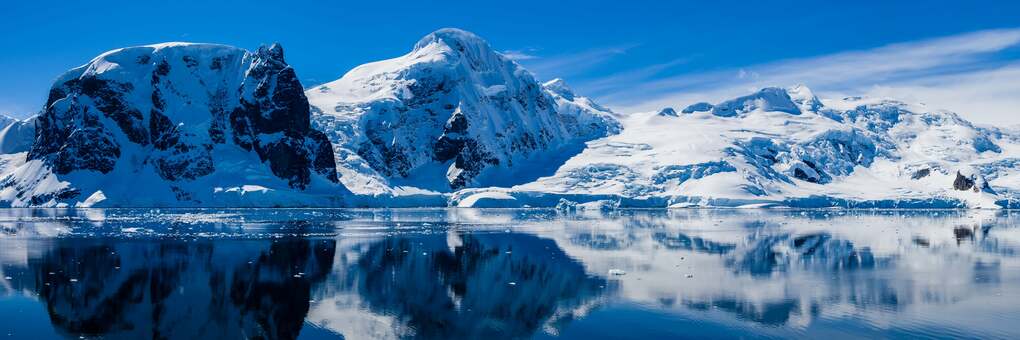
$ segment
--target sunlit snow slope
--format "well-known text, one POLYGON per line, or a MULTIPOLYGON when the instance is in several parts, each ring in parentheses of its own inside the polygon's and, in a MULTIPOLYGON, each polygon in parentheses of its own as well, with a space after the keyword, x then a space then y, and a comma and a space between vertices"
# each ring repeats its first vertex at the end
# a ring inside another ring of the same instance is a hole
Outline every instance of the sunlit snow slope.
POLYGON ((672 109, 654 113, 638 113, 626 117, 622 134, 590 142, 584 152, 568 160, 554 175, 507 189, 468 189, 455 194, 452 203, 463 206, 490 206, 557 205, 571 207, 573 201, 607 200, 612 204, 644 206, 759 206, 928 208, 969 207, 993 208, 1010 205, 1020 182, 1015 165, 1020 159, 1020 133, 975 126, 953 113, 889 100, 850 98, 822 102, 803 85, 791 89, 767 88, 753 94, 716 104, 696 103, 678 113, 672 109))

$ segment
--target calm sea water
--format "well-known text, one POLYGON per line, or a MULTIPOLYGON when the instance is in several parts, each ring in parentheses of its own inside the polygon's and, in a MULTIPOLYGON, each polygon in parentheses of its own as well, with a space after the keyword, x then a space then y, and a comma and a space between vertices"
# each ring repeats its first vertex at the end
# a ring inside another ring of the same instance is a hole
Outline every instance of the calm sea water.
POLYGON ((279 209, 231 210, 12 210, 0 210, 0 338, 215 339, 266 338, 272 339, 505 338, 850 338, 1020 338, 1020 214, 988 211, 780 211, 736 210, 620 211, 608 213, 563 214, 548 210, 323 210, 279 209))

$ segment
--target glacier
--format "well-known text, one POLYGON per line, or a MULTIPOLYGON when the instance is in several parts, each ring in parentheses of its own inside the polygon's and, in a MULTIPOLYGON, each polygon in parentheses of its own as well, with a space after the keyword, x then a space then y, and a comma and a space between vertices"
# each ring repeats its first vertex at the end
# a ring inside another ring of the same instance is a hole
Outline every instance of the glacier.
POLYGON ((305 89, 277 43, 252 52, 225 45, 169 43, 112 50, 65 74, 54 83, 44 108, 32 118, 0 120, 0 204, 8 206, 92 207, 163 206, 471 207, 476 208, 545 207, 567 210, 610 210, 622 207, 861 208, 1016 208, 1020 183, 1020 130, 975 125, 956 113, 888 98, 819 98, 807 86, 771 87, 716 103, 685 103, 651 112, 617 112, 575 92, 562 78, 544 82, 470 32, 443 28, 420 39, 405 55, 356 67, 337 80, 305 89))

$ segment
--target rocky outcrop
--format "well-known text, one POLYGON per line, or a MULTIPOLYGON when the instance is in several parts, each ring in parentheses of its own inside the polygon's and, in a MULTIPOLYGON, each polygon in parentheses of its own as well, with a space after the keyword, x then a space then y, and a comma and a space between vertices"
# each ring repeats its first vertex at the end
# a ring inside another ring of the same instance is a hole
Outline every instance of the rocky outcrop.
POLYGON ((715 105, 705 102, 697 102, 699 103, 692 104, 683 109, 681 113, 689 114, 697 112, 707 112, 712 111, 715 105))
POLYGON ((911 175, 911 179, 916 180, 918 180, 926 177, 930 175, 931 173, 931 169, 929 168, 923 168, 916 171, 911 175))
POLYGON ((956 177, 953 183, 953 187, 955 190, 962 191, 969 190, 975 186, 975 181, 971 178, 964 176, 959 172, 957 172, 956 177))
POLYGON ((657 115, 661 116, 670 117, 677 117, 678 115, 676 111, 671 107, 665 107, 658 112, 657 115))

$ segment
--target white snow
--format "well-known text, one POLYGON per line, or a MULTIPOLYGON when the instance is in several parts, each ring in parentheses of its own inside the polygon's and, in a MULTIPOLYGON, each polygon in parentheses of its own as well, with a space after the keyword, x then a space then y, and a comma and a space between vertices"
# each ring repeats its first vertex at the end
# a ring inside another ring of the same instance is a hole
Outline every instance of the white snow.
MULTIPOLYGON (((170 187, 146 162, 153 151, 116 136, 121 156, 112 172, 101 176, 84 170, 56 177, 41 161, 25 159, 35 134, 34 120, 0 120, 0 203, 13 206, 59 206, 164 205, 177 200, 178 191, 195 193, 194 204, 225 206, 362 206, 561 207, 574 210, 610 210, 620 207, 734 207, 995 208, 1020 206, 1020 130, 973 125, 955 113, 884 98, 818 99, 808 87, 769 88, 719 103, 693 103, 682 110, 617 114, 574 92, 562 78, 539 84, 528 70, 500 54, 473 33, 444 28, 421 39, 407 55, 358 66, 337 80, 306 90, 314 126, 330 136, 342 187, 316 177, 308 191, 294 190, 270 172, 257 155, 230 144, 213 144, 216 173, 170 187), (57 193, 73 189, 81 192, 73 202, 53 197, 57 193), (449 153, 440 152, 440 139, 456 146, 449 153)), ((169 120, 184 133, 207 139, 213 107, 232 107, 254 90, 255 84, 244 84, 253 56, 248 51, 223 45, 169 43, 112 50, 62 76, 58 83, 87 75, 134 84, 137 90, 125 93, 142 112, 152 109, 148 79, 135 79, 152 73, 156 63, 139 60, 164 57, 171 65, 163 95, 169 120), (223 61, 219 72, 209 70, 213 60, 223 61)), ((283 136, 262 134, 268 142, 283 136)))
MULTIPOLYGON (((558 196, 577 201, 600 200, 609 197, 621 198, 624 206, 727 206, 760 207, 780 205, 812 207, 840 206, 865 207, 947 207, 996 208, 1015 194, 1020 177, 1014 169, 1020 148, 1020 132, 976 127, 955 114, 883 99, 850 98, 823 102, 802 85, 789 89, 772 89, 716 105, 713 110, 664 117, 653 112, 633 114, 623 119, 623 133, 590 142, 582 153, 566 161, 553 175, 498 191, 516 197, 521 205, 553 206, 558 196), (955 190, 953 185, 957 172, 974 179, 975 185, 967 190, 955 190), (911 178, 923 170, 928 175, 911 178), (981 188, 988 181, 991 190, 981 188)), ((460 206, 470 205, 461 199, 467 195, 456 193, 452 199, 460 206)), ((487 189, 469 191, 474 196, 487 189)))

